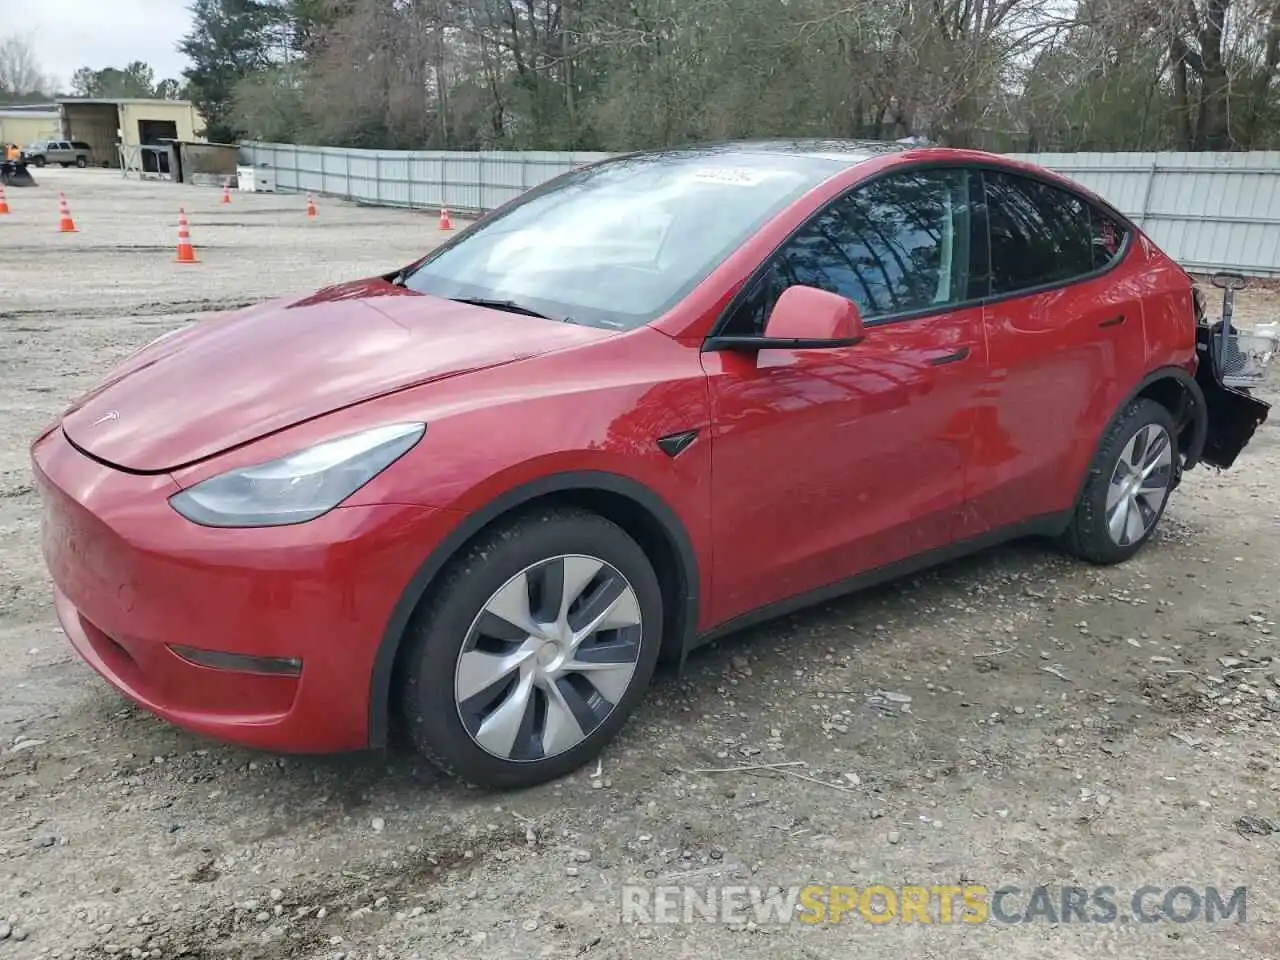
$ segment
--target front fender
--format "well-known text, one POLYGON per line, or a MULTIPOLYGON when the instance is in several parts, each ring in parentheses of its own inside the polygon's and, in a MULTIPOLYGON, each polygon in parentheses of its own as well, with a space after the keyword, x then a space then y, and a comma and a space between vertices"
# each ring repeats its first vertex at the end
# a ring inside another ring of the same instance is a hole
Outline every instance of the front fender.
POLYGON ((545 476, 516 487, 460 515, 460 521, 435 547, 417 570, 394 609, 383 632, 370 681, 368 730, 370 747, 383 746, 386 741, 395 665, 411 616, 428 588, 444 567, 470 539, 491 522, 533 500, 551 494, 578 491, 607 491, 630 499, 656 519, 668 540, 678 564, 677 581, 682 586, 679 604, 682 614, 672 627, 681 657, 690 649, 698 622, 700 570, 690 534, 674 509, 648 487, 628 477, 603 471, 581 470, 545 476))

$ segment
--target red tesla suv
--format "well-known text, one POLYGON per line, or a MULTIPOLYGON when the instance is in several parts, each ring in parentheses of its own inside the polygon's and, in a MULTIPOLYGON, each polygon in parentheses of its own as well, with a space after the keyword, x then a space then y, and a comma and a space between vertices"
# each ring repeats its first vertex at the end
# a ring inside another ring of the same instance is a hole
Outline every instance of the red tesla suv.
POLYGON ((1122 562, 1147 542, 1184 470, 1201 461, 1229 467, 1267 414, 1267 404, 1223 386, 1191 277, 1109 204, 1047 171, 982 153, 868 142, 734 143, 629 155, 572 171, 522 195, 402 271, 250 307, 167 334, 135 354, 38 437, 32 448, 57 615, 78 654, 127 697, 176 725, 226 741, 282 752, 335 752, 385 744, 389 722, 400 718, 421 750, 448 771, 485 787, 521 787, 561 776, 599 754, 638 704, 659 659, 679 662, 699 643, 742 625, 1017 536, 1048 535, 1090 563, 1122 562))

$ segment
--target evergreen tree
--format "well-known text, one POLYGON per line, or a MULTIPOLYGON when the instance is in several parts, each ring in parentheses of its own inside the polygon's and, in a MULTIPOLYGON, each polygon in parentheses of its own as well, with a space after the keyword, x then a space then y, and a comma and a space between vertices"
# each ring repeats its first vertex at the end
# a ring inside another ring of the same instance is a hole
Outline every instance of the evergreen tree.
POLYGON ((191 99, 207 122, 206 137, 213 142, 231 142, 240 135, 233 117, 233 94, 237 82, 271 65, 273 47, 277 46, 283 13, 279 5, 261 0, 194 0, 192 7, 194 26, 178 48, 191 59, 192 66, 184 71, 191 99))

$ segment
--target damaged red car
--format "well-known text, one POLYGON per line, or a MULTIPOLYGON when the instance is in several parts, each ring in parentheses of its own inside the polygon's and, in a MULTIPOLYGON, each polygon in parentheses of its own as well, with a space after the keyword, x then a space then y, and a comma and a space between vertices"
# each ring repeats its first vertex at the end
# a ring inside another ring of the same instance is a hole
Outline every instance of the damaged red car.
POLYGON ((1200 464, 1229 468, 1267 415, 1267 404, 1224 382, 1192 278, 1120 212, 1070 180, 987 153, 875 143, 786 141, 724 144, 620 156, 567 173, 518 197, 404 269, 196 322, 144 347, 42 433, 32 447, 55 610, 73 647, 112 686, 159 717, 209 737, 279 752, 337 752, 382 745, 395 722, 439 765, 479 785, 519 788, 566 774, 600 754, 639 703, 657 665, 738 627, 1016 537, 1047 536, 1087 563, 1118 564, 1147 544, 1184 472, 1200 464))

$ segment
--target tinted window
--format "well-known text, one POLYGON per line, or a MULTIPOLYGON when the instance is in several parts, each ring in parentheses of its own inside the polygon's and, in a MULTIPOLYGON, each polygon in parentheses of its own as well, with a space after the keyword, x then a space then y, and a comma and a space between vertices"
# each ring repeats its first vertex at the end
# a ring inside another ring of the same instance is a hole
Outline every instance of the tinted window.
POLYGON ((843 168, 841 161, 793 155, 675 151, 620 159, 577 171, 544 188, 528 192, 517 204, 484 220, 455 243, 430 256, 405 282, 409 289, 441 297, 504 300, 563 320, 620 329, 646 324, 668 310, 783 207, 843 168))
POLYGON ((1107 215, 1094 207, 1091 212, 1091 244, 1093 251, 1093 262, 1095 269, 1100 269, 1109 265, 1120 256, 1128 236, 1128 228, 1121 222, 1107 215))
POLYGON ((769 312, 781 292, 793 283, 814 286, 847 297, 858 305, 865 321, 966 301, 970 276, 970 230, 969 171, 951 169, 913 172, 888 176, 861 187, 822 211, 776 255, 724 332, 740 335, 762 333, 769 312))
POLYGON ((91 150, 90 146, 87 142, 79 141, 74 141, 71 145, 74 149, 81 150, 91 150))
POLYGON ((1095 247, 1095 225, 1101 232, 1102 223, 1095 224, 1093 206, 1071 193, 1029 178, 1002 173, 986 172, 984 177, 989 219, 992 293, 998 295, 1060 282, 1090 273, 1099 267, 1095 247))

